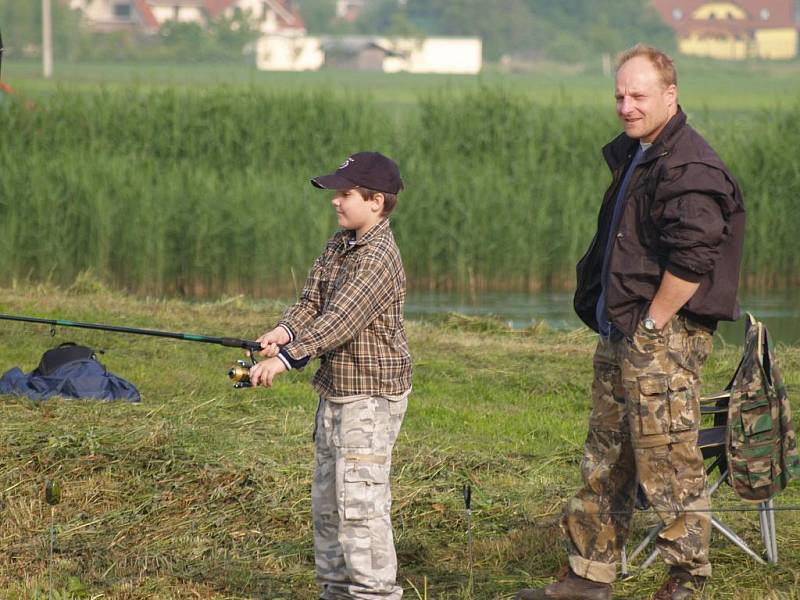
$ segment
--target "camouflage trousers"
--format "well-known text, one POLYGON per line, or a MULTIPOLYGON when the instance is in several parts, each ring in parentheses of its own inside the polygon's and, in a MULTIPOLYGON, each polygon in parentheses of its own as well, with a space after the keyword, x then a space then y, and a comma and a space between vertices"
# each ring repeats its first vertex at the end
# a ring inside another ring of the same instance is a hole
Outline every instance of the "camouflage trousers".
POLYGON ((638 483, 665 526, 655 541, 661 556, 670 567, 679 567, 694 575, 711 576, 708 554, 710 535, 709 503, 703 457, 697 443, 700 418, 699 397, 700 371, 711 349, 711 333, 677 314, 659 333, 647 332, 640 323, 632 339, 624 338, 618 341, 600 340, 594 356, 593 404, 582 464, 583 487, 566 507, 562 524, 566 536, 570 566, 576 574, 596 581, 610 583, 616 578, 616 564, 628 535, 638 483))
POLYGON ((316 580, 322 589, 321 597, 325 600, 354 599, 374 599, 399 600, 402 596, 402 588, 396 584, 397 563, 390 517, 391 497, 389 478, 392 451, 406 411, 408 400, 390 401, 380 396, 347 403, 335 403, 321 398, 316 418, 315 445, 316 464, 312 487, 312 510, 314 533, 316 580))

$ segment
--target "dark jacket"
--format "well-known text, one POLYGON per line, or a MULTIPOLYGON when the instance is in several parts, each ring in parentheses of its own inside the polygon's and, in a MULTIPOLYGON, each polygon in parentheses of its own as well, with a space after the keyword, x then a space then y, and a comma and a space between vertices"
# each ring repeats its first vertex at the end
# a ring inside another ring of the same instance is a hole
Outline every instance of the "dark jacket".
POLYGON ((78 399, 114 400, 119 399, 135 402, 140 402, 140 394, 133 384, 107 371, 101 363, 92 359, 83 359, 69 362, 60 366, 51 373, 43 374, 38 369, 26 374, 16 366, 0 376, 0 394, 24 396, 34 400, 45 400, 55 396, 78 399))
MULTIPOLYGON (((658 289, 665 269, 681 279, 700 283, 699 289, 679 312, 713 330, 719 320, 736 320, 739 314, 737 291, 744 236, 745 217, 743 199, 738 184, 709 144, 686 123, 686 117, 680 108, 648 149, 631 178, 617 232, 610 232, 615 238, 609 261, 607 289, 608 320, 629 338, 647 311, 658 289)), ((639 142, 623 133, 602 149, 614 179, 604 197, 599 215, 597 232, 586 253, 577 265, 577 287, 574 300, 575 311, 588 326, 597 331, 595 311, 601 288, 601 270, 617 190, 639 142)))

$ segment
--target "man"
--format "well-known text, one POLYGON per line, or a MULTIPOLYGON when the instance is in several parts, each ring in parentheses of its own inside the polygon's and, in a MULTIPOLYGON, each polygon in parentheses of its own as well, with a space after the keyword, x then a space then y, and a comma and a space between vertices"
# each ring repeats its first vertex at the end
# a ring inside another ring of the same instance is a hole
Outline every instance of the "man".
POLYGON ((737 183, 708 143, 689 126, 678 102, 677 77, 672 60, 660 50, 639 44, 619 55, 616 76, 616 111, 625 131, 602 150, 614 177, 600 208, 597 232, 585 256, 578 262, 575 308, 582 320, 601 335, 594 357, 593 405, 582 466, 583 487, 566 507, 562 523, 569 555, 569 570, 561 581, 537 590, 521 590, 516 599, 609 600, 618 558, 627 536, 638 485, 664 524, 656 543, 670 573, 653 600, 683 600, 697 597, 711 571, 709 560, 710 517, 703 458, 698 446, 700 370, 711 348, 711 336, 719 320, 735 320, 738 315, 737 291, 744 230, 744 206, 737 183))

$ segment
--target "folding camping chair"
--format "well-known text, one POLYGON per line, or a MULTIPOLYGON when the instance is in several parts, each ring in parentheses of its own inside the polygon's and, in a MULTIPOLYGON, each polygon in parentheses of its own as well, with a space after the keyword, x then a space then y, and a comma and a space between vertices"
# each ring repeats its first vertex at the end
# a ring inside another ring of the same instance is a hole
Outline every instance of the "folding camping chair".
MULTIPOLYGON (((698 444, 706 461, 706 473, 709 478, 716 474, 716 479, 709 481, 707 489, 711 498, 730 475, 726 458, 726 450, 727 416, 730 391, 726 390, 717 394, 701 398, 701 415, 713 417, 713 425, 699 431, 698 444)), ((775 518, 772 498, 759 503, 751 510, 759 512, 761 535, 765 550, 766 561, 738 535, 715 515, 711 515, 711 525, 725 537, 760 564, 772 563, 777 565, 778 559, 775 518)), ((621 574, 626 577, 629 573, 629 567, 636 558, 646 550, 663 528, 662 523, 651 527, 645 537, 629 555, 623 546, 621 561, 621 574)), ((657 550, 653 549, 638 568, 643 570, 650 566, 658 556, 657 550)))
MULTIPOLYGON (((758 334, 757 344, 745 345, 745 354, 742 358, 731 381, 723 391, 716 394, 702 397, 700 401, 701 416, 712 421, 711 426, 700 428, 698 443, 706 463, 706 473, 709 478, 708 491, 711 498, 731 475, 727 457, 727 438, 729 431, 728 417, 732 392, 737 375, 747 359, 756 360, 768 374, 772 368, 765 327, 748 313, 745 334, 747 343, 747 334, 752 326, 758 334), (718 477, 711 482, 710 477, 716 473, 718 477), (748 352, 755 356, 747 356, 748 352)), ((765 550, 766 563, 763 557, 756 552, 738 535, 715 515, 711 515, 712 526, 739 548, 760 564, 778 563, 775 517, 772 496, 757 503, 751 510, 759 512, 761 537, 765 550)), ((646 550, 663 528, 662 523, 651 527, 645 537, 629 556, 623 546, 621 561, 621 571, 623 576, 628 576, 628 568, 633 560, 646 550)), ((657 550, 653 549, 638 568, 644 569, 651 565, 657 556, 657 550)))

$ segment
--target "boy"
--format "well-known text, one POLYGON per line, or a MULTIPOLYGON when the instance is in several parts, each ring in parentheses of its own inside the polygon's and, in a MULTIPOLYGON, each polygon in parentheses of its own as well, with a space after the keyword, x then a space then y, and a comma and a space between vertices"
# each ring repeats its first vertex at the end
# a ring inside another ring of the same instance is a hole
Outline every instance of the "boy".
POLYGON ((390 517, 391 498, 389 480, 392 450, 405 414, 411 386, 411 363, 403 322, 406 277, 388 219, 403 185, 397 163, 377 152, 360 152, 349 157, 334 173, 310 180, 318 188, 336 190, 332 202, 341 230, 334 235, 312 267, 299 301, 287 309, 277 326, 258 338, 267 359, 250 368, 252 385, 270 387, 275 376, 287 370, 304 367, 315 356, 322 360, 311 384, 320 395, 314 434, 316 462, 312 491, 316 576, 323 600, 354 599, 400 599, 403 589, 395 583, 397 566, 390 517))

